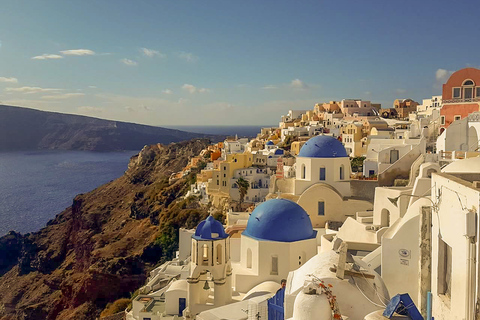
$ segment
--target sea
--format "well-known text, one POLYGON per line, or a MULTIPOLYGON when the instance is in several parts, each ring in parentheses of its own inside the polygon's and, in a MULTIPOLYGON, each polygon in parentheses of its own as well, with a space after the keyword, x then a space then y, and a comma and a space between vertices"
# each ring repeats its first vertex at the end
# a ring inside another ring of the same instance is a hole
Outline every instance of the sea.
MULTIPOLYGON (((11 230, 23 233, 27 233, 37 231, 46 225, 46 223, 72 204, 73 199, 76 195, 90 191, 123 175, 128 165, 130 157, 138 153, 138 151, 114 152, 105 153, 84 151, 46 151, 24 152, 0 152, 0 237, 11 230)), ((177 126, 172 128, 192 132, 244 137, 253 137, 260 132, 260 128, 268 126, 177 126)))
POLYGON ((37 231, 45 226, 47 222, 72 204, 73 199, 76 195, 90 191, 104 184, 121 176, 127 168, 130 157, 139 151, 102 153, 83 151, 46 151, 44 152, 12 152, 0 153, 0 237, 11 230, 23 233, 37 231))

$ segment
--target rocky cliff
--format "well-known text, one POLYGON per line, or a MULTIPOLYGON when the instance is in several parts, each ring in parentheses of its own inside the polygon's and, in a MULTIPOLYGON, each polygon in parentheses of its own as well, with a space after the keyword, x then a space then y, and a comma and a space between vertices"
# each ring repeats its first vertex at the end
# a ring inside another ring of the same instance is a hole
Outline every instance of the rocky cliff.
POLYGON ((167 143, 183 141, 195 138, 208 138, 214 141, 221 140, 224 136, 209 135, 186 132, 177 130, 95 118, 82 116, 42 111, 26 108, 0 105, 0 151, 30 150, 43 149, 76 150, 106 151, 139 150, 145 145, 157 143, 167 143))
POLYGON ((128 170, 123 176, 88 193, 79 195, 73 201, 72 206, 59 214, 38 232, 24 235, 12 232, 0 239, 0 319, 95 319, 106 304, 122 297, 130 297, 131 293, 144 284, 149 271, 157 264, 173 257, 178 241, 178 228, 184 226, 192 228, 207 216, 207 209, 193 199, 178 199, 186 191, 194 178, 194 172, 172 184, 168 184, 168 176, 173 172, 179 171, 187 164, 190 157, 197 155, 208 144, 207 140, 196 139, 188 142, 144 147, 140 153, 131 159, 128 170))

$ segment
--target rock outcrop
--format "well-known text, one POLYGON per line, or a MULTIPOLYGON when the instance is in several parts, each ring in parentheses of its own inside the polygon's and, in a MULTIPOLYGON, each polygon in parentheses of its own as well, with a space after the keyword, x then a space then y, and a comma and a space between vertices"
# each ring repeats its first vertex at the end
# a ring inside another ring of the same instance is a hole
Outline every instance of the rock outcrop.
POLYGON ((131 158, 129 168, 123 176, 88 193, 79 195, 73 201, 72 206, 59 214, 38 232, 24 235, 11 232, 0 239, 0 319, 95 319, 108 303, 120 298, 129 298, 131 293, 144 284, 148 273, 156 264, 172 258, 178 244, 178 228, 184 226, 192 228, 207 216, 207 208, 201 205, 194 199, 179 199, 180 195, 184 194, 193 178, 194 172, 170 185, 167 180, 170 173, 179 171, 208 144, 207 140, 197 139, 165 146, 157 144, 143 148, 139 154, 131 158))

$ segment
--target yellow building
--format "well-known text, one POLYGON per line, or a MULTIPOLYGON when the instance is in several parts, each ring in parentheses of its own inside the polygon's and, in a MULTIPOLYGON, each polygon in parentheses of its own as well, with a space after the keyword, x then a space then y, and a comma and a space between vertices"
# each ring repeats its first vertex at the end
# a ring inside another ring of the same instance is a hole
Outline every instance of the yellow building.
POLYGON ((253 160, 253 156, 250 152, 243 153, 228 154, 225 160, 220 162, 217 170, 213 170, 212 177, 208 184, 207 189, 207 194, 212 197, 212 204, 218 206, 223 198, 229 198, 230 190, 231 186, 230 183, 230 179, 232 179, 235 170, 245 168, 252 166, 253 160))

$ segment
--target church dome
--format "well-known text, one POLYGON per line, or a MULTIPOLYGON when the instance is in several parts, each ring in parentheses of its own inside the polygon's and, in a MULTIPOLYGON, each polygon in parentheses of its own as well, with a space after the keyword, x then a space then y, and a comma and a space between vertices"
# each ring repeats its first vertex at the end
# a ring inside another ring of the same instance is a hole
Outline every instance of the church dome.
POLYGON ((225 232, 222 224, 211 216, 210 216, 205 220, 201 221, 197 227, 193 238, 197 240, 215 240, 224 239, 228 237, 228 236, 225 232))
POLYGON ((265 144, 268 146, 272 146, 275 144, 270 140, 265 144))
POLYGON ((295 202, 285 199, 273 199, 265 202, 256 207, 250 216, 245 230, 243 235, 259 240, 286 242, 292 242, 315 238, 317 232, 313 230, 310 218, 303 208, 295 202))
POLYGON ((302 147, 298 155, 299 157, 316 158, 329 158, 348 157, 345 149, 342 143, 338 140, 330 136, 320 135, 312 138, 307 141, 302 147))

